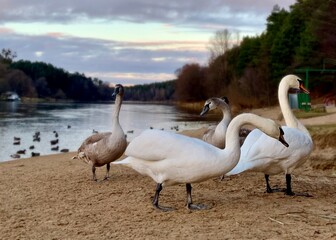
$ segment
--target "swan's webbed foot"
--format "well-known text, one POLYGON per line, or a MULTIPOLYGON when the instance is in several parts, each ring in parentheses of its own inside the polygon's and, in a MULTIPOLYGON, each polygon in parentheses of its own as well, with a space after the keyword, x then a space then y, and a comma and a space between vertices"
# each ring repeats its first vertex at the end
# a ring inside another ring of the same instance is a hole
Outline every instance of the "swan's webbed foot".
POLYGON ((155 208, 164 212, 167 212, 177 210, 175 209, 170 207, 162 206, 161 206, 157 204, 157 205, 153 203, 153 205, 155 208))
POLYGON ((285 195, 292 196, 297 195, 291 190, 285 189, 284 193, 285 191, 285 195))
POLYGON ((187 198, 187 208, 191 210, 205 210, 210 208, 203 204, 193 204, 191 193, 192 188, 190 183, 188 183, 186 184, 187 198))
POLYGON ((205 210, 209 209, 209 207, 203 204, 196 204, 188 203, 187 206, 188 209, 193 210, 205 210))
POLYGON ((155 208, 165 212, 176 210, 173 208, 162 206, 159 205, 159 196, 162 189, 162 184, 160 183, 158 183, 156 189, 156 190, 152 203, 155 208))
POLYGON ((313 196, 307 193, 295 193, 292 191, 291 184, 291 174, 286 174, 286 183, 287 187, 285 191, 285 195, 292 196, 300 196, 309 197, 313 197, 313 196))
POLYGON ((284 188, 274 187, 276 188, 267 187, 266 190, 267 193, 281 192, 285 192, 287 190, 284 188))
POLYGON ((220 181, 223 181, 225 177, 225 174, 224 174, 220 177, 220 181))
POLYGON ((299 196, 308 197, 312 197, 314 196, 310 194, 305 192, 303 193, 294 193, 293 191, 289 191, 285 190, 284 193, 285 191, 285 195, 292 196, 299 196))
POLYGON ((287 189, 283 189, 276 186, 273 188, 272 189, 269 183, 269 175, 267 174, 265 174, 266 188, 266 192, 268 193, 281 192, 285 192, 286 190, 287 189))

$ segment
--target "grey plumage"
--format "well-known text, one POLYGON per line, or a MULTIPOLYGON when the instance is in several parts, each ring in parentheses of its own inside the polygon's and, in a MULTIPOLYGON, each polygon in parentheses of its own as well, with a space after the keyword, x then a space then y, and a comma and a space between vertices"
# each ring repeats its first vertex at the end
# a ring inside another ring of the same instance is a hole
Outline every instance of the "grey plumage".
POLYGON ((230 108, 228 99, 225 97, 221 98, 213 97, 206 100, 203 109, 200 115, 202 116, 206 114, 207 112, 212 110, 217 109, 221 110, 223 114, 223 117, 221 121, 215 126, 210 126, 206 131, 204 134, 202 139, 207 142, 219 148, 223 149, 225 146, 225 137, 227 129, 228 126, 232 118, 231 110, 230 108))
POLYGON ((119 114, 121 106, 124 93, 124 89, 121 84, 117 84, 113 93, 116 97, 115 105, 112 120, 112 131, 110 132, 96 133, 92 135, 85 139, 81 146, 79 147, 77 155, 72 159, 79 159, 87 163, 92 166, 93 180, 97 180, 95 172, 96 168, 105 165, 107 170, 106 175, 104 179, 108 179, 109 177, 110 162, 114 161, 121 157, 127 147, 127 143, 125 135, 120 125, 119 120, 119 114))

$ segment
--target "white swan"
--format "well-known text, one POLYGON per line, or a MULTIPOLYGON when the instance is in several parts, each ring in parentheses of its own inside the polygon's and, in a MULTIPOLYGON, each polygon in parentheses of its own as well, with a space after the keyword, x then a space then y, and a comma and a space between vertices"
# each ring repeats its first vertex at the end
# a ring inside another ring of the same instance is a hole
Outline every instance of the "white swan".
POLYGON ((291 174, 293 170, 303 164, 313 148, 313 141, 308 131, 301 122, 297 120, 290 108, 288 100, 288 92, 289 88, 300 89, 306 93, 310 93, 304 87, 301 79, 294 75, 287 75, 280 82, 278 90, 278 96, 280 107, 287 125, 282 127, 284 131, 289 148, 285 148, 272 139, 257 129, 253 130, 247 137, 241 149, 241 155, 238 163, 233 170, 225 175, 232 175, 241 173, 247 171, 263 172, 265 174, 266 186, 266 191, 269 193, 275 190, 270 187, 269 180, 269 176, 285 172, 286 176, 286 188, 285 193, 288 195, 294 195, 291 186, 291 174))
POLYGON ((169 208, 159 206, 159 196, 162 186, 167 186, 182 183, 186 183, 187 193, 187 207, 190 209, 202 209, 207 208, 203 205, 195 205, 192 203, 191 190, 191 183, 197 183, 230 171, 238 163, 240 152, 240 147, 238 135, 240 127, 244 124, 252 124, 258 127, 263 131, 287 145, 283 137, 281 127, 272 120, 263 118, 253 114, 246 113, 239 115, 231 121, 228 127, 226 138, 226 149, 220 149, 201 140, 170 132, 158 130, 146 130, 133 140, 127 148, 125 153, 128 157, 121 161, 112 164, 125 164, 141 174, 151 177, 157 184, 156 192, 153 201, 154 207, 164 210, 172 210, 169 208))
POLYGON ((106 164, 106 175, 104 179, 109 179, 110 162, 114 161, 120 157, 124 152, 127 146, 126 137, 120 125, 119 120, 119 114, 121 106, 124 93, 124 89, 121 84, 117 84, 114 91, 113 96, 116 95, 115 106, 112 119, 112 132, 96 133, 87 138, 82 144, 79 148, 77 155, 72 159, 79 159, 87 163, 92 166, 93 180, 97 180, 95 172, 96 168, 102 166, 106 164))
POLYGON ((214 97, 207 99, 205 103, 202 111, 199 115, 203 116, 208 112, 216 109, 220 109, 222 111, 223 117, 221 121, 215 126, 210 126, 206 131, 204 134, 202 139, 206 142, 211 144, 219 148, 223 149, 225 146, 225 139, 227 128, 232 118, 231 110, 230 108, 228 99, 225 97, 221 98, 214 97))

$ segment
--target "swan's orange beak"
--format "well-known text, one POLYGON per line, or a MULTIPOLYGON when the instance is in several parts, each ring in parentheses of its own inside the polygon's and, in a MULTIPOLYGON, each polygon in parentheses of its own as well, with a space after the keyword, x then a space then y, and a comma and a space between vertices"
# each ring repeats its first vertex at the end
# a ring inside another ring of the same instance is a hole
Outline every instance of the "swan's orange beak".
POLYGON ((304 83, 302 82, 300 82, 300 87, 299 85, 300 90, 307 94, 311 94, 310 93, 304 86, 304 83))

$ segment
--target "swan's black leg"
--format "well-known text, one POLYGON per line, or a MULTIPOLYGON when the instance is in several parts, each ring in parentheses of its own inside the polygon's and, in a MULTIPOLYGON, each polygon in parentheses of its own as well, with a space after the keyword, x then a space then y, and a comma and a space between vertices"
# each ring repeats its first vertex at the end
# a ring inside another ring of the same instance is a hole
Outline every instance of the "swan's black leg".
POLYGON ((96 174, 96 172, 95 174, 96 170, 95 166, 92 166, 93 180, 93 181, 97 181, 96 174))
POLYGON ((167 207, 159 206, 159 196, 162 189, 162 184, 160 183, 158 183, 156 187, 156 191, 153 199, 153 203, 152 201, 154 207, 163 211, 171 211, 175 209, 167 207))
POLYGON ((265 174, 266 186, 266 192, 268 193, 272 193, 273 191, 271 187, 270 188, 269 179, 269 175, 267 174, 265 174))
POLYGON ((111 163, 107 163, 106 166, 106 174, 104 180, 110 179, 109 178, 110 164, 111 163))
POLYGON ((314 197, 308 193, 295 193, 292 191, 291 184, 291 174, 286 174, 286 187, 287 187, 285 191, 285 194, 291 196, 295 195, 297 196, 312 197, 314 197))
POLYGON ((268 193, 272 193, 273 192, 271 186, 269 184, 269 175, 267 174, 265 174, 266 186, 266 192, 268 193))
POLYGON ((275 188, 271 188, 270 184, 269 183, 269 175, 267 174, 265 174, 266 186, 266 191, 267 193, 280 192, 284 192, 287 190, 285 189, 275 188))
POLYGON ((191 192, 192 188, 190 183, 188 183, 186 184, 187 198, 187 208, 191 210, 199 210, 208 209, 208 207, 202 204, 197 204, 197 205, 192 203, 192 199, 191 192))
POLYGON ((292 196, 295 195, 293 191, 292 193, 291 182, 291 174, 286 174, 286 189, 285 194, 288 195, 292 196))

